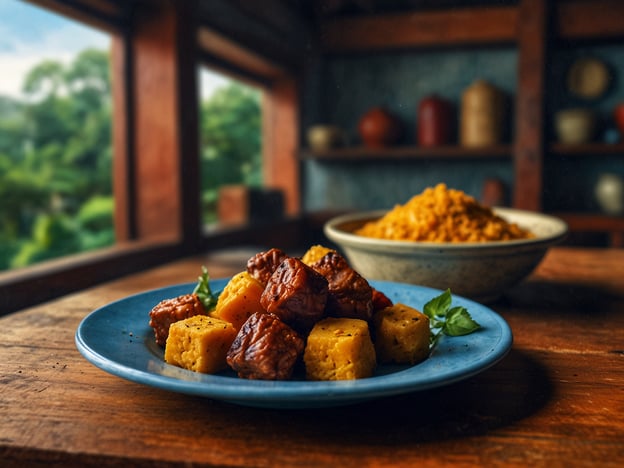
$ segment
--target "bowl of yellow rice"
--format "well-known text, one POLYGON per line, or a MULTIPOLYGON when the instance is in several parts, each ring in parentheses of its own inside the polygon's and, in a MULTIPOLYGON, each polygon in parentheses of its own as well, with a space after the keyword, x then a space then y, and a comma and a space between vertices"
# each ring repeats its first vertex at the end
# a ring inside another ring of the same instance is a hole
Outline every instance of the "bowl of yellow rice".
POLYGON ((555 217, 540 213, 509 208, 484 206, 472 197, 459 190, 450 189, 444 184, 438 184, 413 197, 404 204, 395 206, 392 210, 353 213, 339 216, 327 222, 324 228, 325 235, 344 253, 352 266, 366 278, 422 285, 444 290, 450 288, 453 293, 483 302, 490 302, 500 297, 504 291, 526 278, 540 262, 550 247, 562 241, 569 231, 565 222, 555 217))

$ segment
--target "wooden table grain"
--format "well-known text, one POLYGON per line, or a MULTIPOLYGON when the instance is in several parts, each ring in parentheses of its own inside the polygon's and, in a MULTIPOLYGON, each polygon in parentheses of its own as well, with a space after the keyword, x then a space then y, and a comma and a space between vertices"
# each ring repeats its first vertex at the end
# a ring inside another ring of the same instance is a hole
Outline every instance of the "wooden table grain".
POLYGON ((553 248, 532 276, 491 306, 509 322, 514 334, 513 348, 503 361, 479 375, 447 387, 342 407, 317 410, 276 410, 249 408, 199 397, 178 394, 126 381, 94 367, 81 356, 74 345, 74 333, 81 319, 97 307, 140 291, 196 279, 201 264, 207 264, 213 277, 227 276, 242 270, 242 256, 236 253, 190 258, 124 278, 0 318, 0 466, 289 466, 371 467, 376 466, 624 466, 624 249, 553 248))

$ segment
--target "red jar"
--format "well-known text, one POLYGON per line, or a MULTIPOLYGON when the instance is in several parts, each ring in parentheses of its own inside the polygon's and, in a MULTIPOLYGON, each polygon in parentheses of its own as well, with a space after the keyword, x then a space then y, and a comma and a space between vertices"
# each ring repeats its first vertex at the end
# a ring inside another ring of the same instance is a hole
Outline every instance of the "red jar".
POLYGON ((449 144, 451 140, 453 115, 451 103, 435 95, 431 95, 421 100, 418 107, 417 116, 417 140, 420 145, 426 147, 438 146, 442 145, 449 144))
POLYGON ((379 107, 375 107, 366 112, 361 118, 358 125, 358 130, 364 144, 369 147, 378 148, 390 146, 396 143, 400 140, 402 133, 402 125, 399 118, 384 108, 379 107))
POLYGON ((624 135, 624 103, 620 103, 614 108, 613 115, 614 121, 616 125, 616 126, 622 135, 624 135))

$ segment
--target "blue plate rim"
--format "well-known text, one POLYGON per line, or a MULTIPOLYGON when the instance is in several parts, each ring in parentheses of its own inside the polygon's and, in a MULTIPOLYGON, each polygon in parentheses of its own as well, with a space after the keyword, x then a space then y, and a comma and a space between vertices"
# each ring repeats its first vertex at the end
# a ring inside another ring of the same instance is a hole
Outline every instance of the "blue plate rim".
MULTIPOLYGON (((489 327, 464 337, 443 337, 428 359, 414 366, 405 366, 396 372, 350 381, 270 381, 248 380, 230 376, 201 374, 174 367, 157 358, 137 333, 135 340, 121 332, 111 336, 111 343, 96 343, 90 327, 106 320, 106 314, 128 307, 134 301, 151 298, 151 302, 146 302, 142 316, 137 309, 129 320, 145 333, 148 328, 149 312, 157 300, 192 291, 195 283, 184 283, 148 290, 127 296, 95 309, 81 320, 75 334, 75 346, 87 361, 110 374, 138 383, 170 391, 212 398, 244 405, 276 408, 332 406, 406 393, 421 391, 448 385, 466 379, 484 371, 502 360, 511 349, 513 338, 511 329, 505 320, 490 308, 466 298, 453 295, 453 305, 464 305, 477 320, 487 319, 489 327), (476 360, 456 369, 443 369, 432 377, 422 378, 418 375, 420 370, 435 365, 441 354, 455 347, 467 346, 476 337, 497 339, 476 360), (154 358, 152 369, 140 369, 128 360, 110 357, 111 353, 108 347, 121 344, 121 340, 128 340, 140 359, 143 355, 154 358)), ((441 293, 438 289, 415 285, 384 281, 371 280, 370 284, 381 291, 391 291, 399 296, 410 293, 431 298, 441 293)), ((210 280, 214 290, 219 290, 226 284, 229 278, 210 280)), ((124 328, 121 323, 112 323, 113 328, 124 328)))

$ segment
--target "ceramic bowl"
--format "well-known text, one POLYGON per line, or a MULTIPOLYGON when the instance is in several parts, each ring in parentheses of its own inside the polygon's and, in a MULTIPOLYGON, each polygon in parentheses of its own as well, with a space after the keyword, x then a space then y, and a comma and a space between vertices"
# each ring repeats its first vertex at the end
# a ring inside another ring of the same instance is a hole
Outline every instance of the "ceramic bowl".
POLYGON ((532 231, 536 237, 524 240, 471 243, 443 243, 385 240, 356 235, 352 232, 367 221, 380 218, 385 212, 379 211, 342 215, 327 222, 324 227, 325 234, 346 256, 352 267, 367 279, 384 280, 421 285, 444 290, 450 288, 452 293, 482 302, 490 302, 499 298, 505 290, 524 279, 541 261, 549 247, 563 240, 568 230, 566 223, 557 218, 538 213, 507 208, 494 208, 495 213, 507 220, 532 231))

